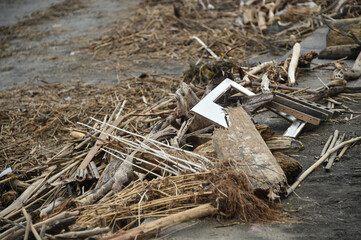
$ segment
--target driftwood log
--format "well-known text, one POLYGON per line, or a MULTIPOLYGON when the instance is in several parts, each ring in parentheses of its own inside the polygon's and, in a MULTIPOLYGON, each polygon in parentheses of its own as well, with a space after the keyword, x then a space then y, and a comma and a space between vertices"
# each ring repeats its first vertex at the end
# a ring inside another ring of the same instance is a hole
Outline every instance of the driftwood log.
POLYGON ((283 171, 252 122, 249 116, 241 106, 236 108, 228 109, 227 111, 230 117, 231 125, 228 129, 219 129, 215 130, 213 138, 213 144, 218 157, 228 164, 235 167, 239 171, 243 172, 248 178, 255 192, 264 195, 272 192, 278 195, 283 193, 286 182, 286 178, 283 171))
POLYGON ((332 46, 324 48, 319 54, 319 58, 322 59, 339 59, 344 57, 348 57, 348 59, 355 59, 358 55, 361 49, 361 46, 357 44, 349 44, 347 45, 332 46))

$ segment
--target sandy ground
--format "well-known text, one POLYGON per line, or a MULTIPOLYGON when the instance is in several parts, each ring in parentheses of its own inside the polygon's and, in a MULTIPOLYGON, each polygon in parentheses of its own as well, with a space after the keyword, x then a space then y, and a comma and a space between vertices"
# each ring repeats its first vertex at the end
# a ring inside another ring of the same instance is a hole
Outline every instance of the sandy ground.
MULTIPOLYGON (((111 26, 120 25, 130 15, 137 5, 137 0, 123 0, 83 1, 79 0, 65 1, 44 1, 6 0, 0 2, 0 36, 1 40, 0 77, 0 90, 18 88, 28 85, 37 85, 43 82, 61 82, 70 83, 78 81, 93 83, 115 83, 127 77, 137 76, 143 72, 180 75, 187 64, 163 61, 145 62, 141 61, 126 71, 119 72, 113 67, 106 67, 116 65, 116 61, 97 61, 85 48, 91 41, 108 32, 111 26), (27 17, 34 11, 41 11, 47 14, 45 18, 38 15, 27 17), (49 8, 52 3, 59 4, 60 8, 54 9, 49 8), (14 26, 6 33, 3 26, 14 26)), ((244 225, 232 222, 222 223, 209 219, 183 224, 167 231, 161 235, 167 239, 359 239, 361 232, 361 189, 361 147, 357 145, 347 152, 341 161, 337 162, 328 174, 320 168, 310 175, 294 194, 282 202, 283 210, 290 213, 292 220, 288 223, 265 225, 244 225)), ((333 122, 327 122, 316 128, 308 125, 299 138, 305 143, 305 150, 292 156, 299 160, 306 169, 315 161, 328 137, 336 128, 348 138, 361 135, 360 118, 350 121, 343 120, 349 115, 343 115, 333 122)), ((304 47, 319 50, 324 41, 325 30, 322 30, 303 43, 304 47)), ((280 128, 286 127, 288 123, 273 116, 266 116, 265 121, 273 122, 280 128)), ((310 82, 310 76, 300 80, 300 86, 315 86, 320 83, 310 82)), ((357 111, 361 110, 360 102, 349 107, 357 111)))

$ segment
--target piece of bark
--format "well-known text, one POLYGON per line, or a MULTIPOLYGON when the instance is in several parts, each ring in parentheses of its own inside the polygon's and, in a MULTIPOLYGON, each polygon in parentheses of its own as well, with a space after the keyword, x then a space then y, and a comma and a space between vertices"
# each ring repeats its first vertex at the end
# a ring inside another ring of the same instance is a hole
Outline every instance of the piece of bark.
POLYGON ((231 125, 228 129, 216 129, 213 136, 213 145, 218 156, 226 164, 232 164, 236 169, 234 170, 242 171, 249 179, 252 187, 256 193, 262 194, 266 194, 272 191, 276 194, 281 194, 285 188, 286 178, 281 168, 252 122, 249 116, 242 107, 227 109, 227 113, 229 114, 231 125))
POLYGON ((301 164, 295 159, 284 154, 280 152, 273 152, 273 154, 279 164, 284 172, 286 176, 288 184, 290 184, 294 183, 298 176, 302 171, 303 168, 301 164))
POLYGON ((120 234, 106 239, 109 240, 117 240, 138 239, 142 239, 151 237, 156 235, 168 228, 184 222, 215 214, 217 213, 217 209, 209 203, 208 204, 204 204, 194 208, 175 214, 153 221, 121 233, 120 234))
POLYGON ((340 59, 344 57, 346 57, 349 59, 355 59, 358 55, 361 49, 361 46, 357 44, 350 44, 346 45, 332 46, 324 48, 319 54, 319 59, 340 59))

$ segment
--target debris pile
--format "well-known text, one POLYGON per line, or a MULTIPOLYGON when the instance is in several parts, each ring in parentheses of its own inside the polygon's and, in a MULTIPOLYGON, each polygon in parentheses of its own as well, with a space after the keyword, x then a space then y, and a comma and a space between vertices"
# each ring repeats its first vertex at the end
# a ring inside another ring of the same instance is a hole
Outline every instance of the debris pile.
MULTIPOLYGON (((210 1, 188 1, 166 5, 148 1, 119 33, 118 38, 109 37, 92 46, 95 51, 106 48, 111 51, 130 56, 136 52, 164 54, 175 58, 186 53, 200 59, 183 75, 183 79, 146 75, 114 85, 91 86, 78 83, 72 86, 46 83, 39 88, 27 88, 0 93, 0 188, 1 194, 0 239, 15 239, 20 237, 42 239, 57 239, 99 237, 111 239, 130 239, 153 236, 173 225, 196 218, 215 215, 225 218, 235 217, 244 222, 284 221, 286 217, 276 208, 275 203, 293 192, 309 173, 327 160, 326 170, 330 171, 335 159, 341 158, 345 151, 361 140, 360 136, 352 138, 335 132, 328 140, 317 162, 299 176, 303 168, 299 162, 284 153, 303 151, 303 143, 296 139, 306 125, 317 126, 343 113, 358 114, 340 101, 359 98, 360 87, 348 87, 345 73, 350 70, 339 60, 320 65, 311 63, 319 55, 314 52, 303 52, 299 43, 293 44, 292 54, 282 61, 264 62, 252 67, 243 67, 239 62, 244 59, 250 37, 247 32, 234 29, 212 29, 212 24, 233 21, 244 28, 257 26, 260 34, 265 34, 276 20, 294 22, 305 18, 313 22, 327 1, 301 3, 280 1, 239 1, 232 1, 222 4, 210 1), (295 87, 299 76, 310 71, 317 71, 322 68, 332 69, 331 82, 317 89, 295 87), (283 134, 276 134, 269 126, 257 123, 254 116, 273 112, 290 122, 283 134), (229 59, 225 57, 235 45, 240 53, 229 59), (208 45, 200 39, 211 39, 210 35, 218 40, 208 45), (197 48, 186 48, 196 43, 206 50, 200 53, 197 48), (201 60, 208 54, 214 57, 214 61, 201 60), (144 224, 144 220, 153 217, 160 218, 144 224), (224 43, 232 38, 242 42, 224 43), (192 32, 200 32, 196 38, 192 32), (156 35, 163 30, 165 35, 156 35), (173 42, 172 48, 167 44, 173 42)), ((322 13, 338 12, 341 7, 350 9, 347 14, 355 14, 351 6, 340 6, 336 3, 328 6, 322 13)), ((360 68, 361 54, 359 52, 352 69, 356 74, 360 68)), ((283 30, 282 34, 299 29, 297 25, 283 30)), ((259 50, 263 51, 267 46, 263 45, 259 50)))

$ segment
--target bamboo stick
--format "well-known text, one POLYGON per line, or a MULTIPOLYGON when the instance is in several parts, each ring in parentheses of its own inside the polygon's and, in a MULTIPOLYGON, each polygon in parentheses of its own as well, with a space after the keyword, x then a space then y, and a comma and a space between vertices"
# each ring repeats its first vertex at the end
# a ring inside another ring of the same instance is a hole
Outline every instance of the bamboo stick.
MULTIPOLYGON (((329 171, 331 168, 337 155, 337 151, 336 151, 330 155, 328 162, 325 168, 325 171, 329 171)), ((345 136, 345 134, 344 134, 338 138, 335 144, 335 146, 339 145, 343 140, 345 136)))
POLYGON ((320 156, 321 157, 325 154, 328 149, 331 142, 333 138, 333 134, 332 136, 331 134, 327 141, 322 150, 320 156))

